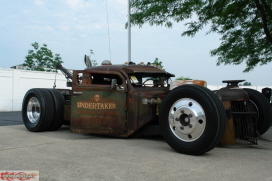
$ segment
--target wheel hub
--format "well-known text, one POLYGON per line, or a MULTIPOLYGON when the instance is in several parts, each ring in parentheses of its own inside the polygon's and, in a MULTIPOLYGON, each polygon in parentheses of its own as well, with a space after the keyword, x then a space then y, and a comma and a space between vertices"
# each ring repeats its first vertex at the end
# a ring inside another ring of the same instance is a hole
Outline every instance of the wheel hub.
POLYGON ((171 131, 172 131, 177 138, 184 141, 189 142, 193 141, 199 138, 203 133, 205 129, 206 123, 206 119, 204 111, 199 103, 192 99, 186 98, 177 101, 173 104, 169 112, 169 123, 171 131))
POLYGON ((27 116, 29 120, 31 123, 35 123, 39 120, 40 116, 40 104, 37 98, 35 97, 33 97, 29 99, 27 106, 27 116))

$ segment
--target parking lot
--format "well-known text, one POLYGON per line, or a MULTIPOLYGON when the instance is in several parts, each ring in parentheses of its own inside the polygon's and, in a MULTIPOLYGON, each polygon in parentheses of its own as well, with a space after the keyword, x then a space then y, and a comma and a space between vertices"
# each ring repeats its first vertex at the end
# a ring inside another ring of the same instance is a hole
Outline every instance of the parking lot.
MULTIPOLYGON (((59 131, 34 133, 27 131, 22 122, 21 116, 21 112, 8 112, 6 113, 0 113, 0 159, 1 166, 0 170, 10 171, 19 170, 38 170, 40 175, 40 180, 60 180, 71 181, 110 180, 108 181, 121 180, 139 181, 148 180, 205 180, 210 181, 227 180, 238 180, 242 181, 257 180, 272 181, 272 142, 268 142, 259 140, 257 145, 237 145, 218 147, 201 156, 192 156, 180 154, 171 149, 161 137, 137 138, 122 139, 86 134, 69 133, 69 127, 63 126, 59 131)), ((263 135, 264 138, 272 140, 272 127, 268 132, 263 135)))

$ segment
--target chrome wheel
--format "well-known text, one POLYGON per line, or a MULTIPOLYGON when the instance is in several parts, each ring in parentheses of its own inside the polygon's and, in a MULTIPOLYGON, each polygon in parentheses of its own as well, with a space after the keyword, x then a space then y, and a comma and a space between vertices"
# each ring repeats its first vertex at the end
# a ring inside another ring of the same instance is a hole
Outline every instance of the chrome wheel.
POLYGON ((179 139, 186 142, 191 142, 197 140, 203 133, 205 129, 206 125, 206 118, 205 113, 200 104, 196 101, 192 99, 188 98, 183 98, 178 100, 174 103, 170 109, 168 119, 170 128, 173 134, 179 139))
POLYGON ((175 151, 186 154, 193 155, 201 155, 213 149, 220 141, 224 135, 226 127, 226 114, 222 103, 214 93, 205 87, 191 84, 193 85, 183 85, 175 88, 165 95, 161 103, 159 113, 159 123, 161 127, 163 137, 166 141, 175 151))
POLYGON ((39 132, 48 130, 51 126, 53 122, 55 113, 54 108, 55 110, 54 102, 53 98, 48 90, 44 89, 35 88, 27 91, 24 97, 22 105, 22 117, 25 127, 30 131, 35 132, 39 132))
POLYGON ((37 123, 35 122, 39 121, 40 117, 40 104, 37 98, 35 97, 33 97, 29 99, 27 106, 27 116, 30 122, 33 123, 37 123))

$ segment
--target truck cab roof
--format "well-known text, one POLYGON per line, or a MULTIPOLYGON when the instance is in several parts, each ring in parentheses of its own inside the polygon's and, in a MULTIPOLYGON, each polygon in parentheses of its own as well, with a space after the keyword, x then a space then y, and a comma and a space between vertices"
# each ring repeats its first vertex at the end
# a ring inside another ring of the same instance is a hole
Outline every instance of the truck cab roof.
POLYGON ((164 74, 168 77, 175 77, 175 75, 167 72, 159 68, 152 65, 147 65, 139 64, 141 65, 131 64, 120 64, 118 65, 103 65, 99 66, 89 67, 85 69, 86 72, 97 71, 114 71, 123 73, 127 74, 142 73, 157 73, 164 74))

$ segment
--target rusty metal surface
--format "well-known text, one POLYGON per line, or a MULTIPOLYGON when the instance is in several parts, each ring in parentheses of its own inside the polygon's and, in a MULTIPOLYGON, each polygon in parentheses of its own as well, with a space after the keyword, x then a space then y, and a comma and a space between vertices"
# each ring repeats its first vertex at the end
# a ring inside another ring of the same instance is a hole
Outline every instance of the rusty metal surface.
POLYGON ((245 80, 224 80, 223 83, 227 83, 227 86, 217 91, 221 97, 222 101, 238 101, 249 100, 249 96, 248 96, 247 92, 240 88, 239 88, 238 84, 239 82, 243 82, 245 80))
MULTIPOLYGON (((162 100, 169 91, 170 91, 168 86, 154 87, 156 86, 150 87, 143 85, 137 86, 133 84, 130 79, 130 75, 138 74, 155 74, 162 75, 168 78, 174 76, 154 66, 124 65, 106 65, 102 66, 90 67, 83 70, 75 70, 73 73, 71 100, 71 106, 65 105, 65 120, 70 113, 70 128, 71 132, 84 133, 105 134, 120 137, 127 137, 134 133, 149 122, 158 120, 158 109, 159 105, 154 104, 150 104, 150 101, 145 104, 143 102, 144 99, 149 100, 162 100), (113 88, 111 85, 111 79, 115 79, 118 85, 113 88)), ((248 94, 242 89, 235 86, 240 81, 227 81, 228 86, 217 91, 221 96, 223 104, 230 101, 244 101, 249 99, 248 94)), ((192 84, 205 84, 205 81, 199 81, 197 82, 192 82, 192 84)), ((230 107, 225 107, 226 110, 230 110, 230 107)))
MULTIPOLYGON (((128 67, 131 68, 132 72, 137 72, 137 70, 141 70, 168 77, 167 73, 153 66, 127 66, 121 65, 119 66, 104 66, 87 68, 84 70, 75 70, 73 73, 73 77, 71 101, 71 126, 70 128, 71 132, 84 133, 90 133, 111 135, 121 137, 127 137, 151 121, 157 120, 157 115, 158 105, 143 104, 142 99, 162 99, 170 89, 167 87, 150 87, 146 86, 136 87, 132 85, 127 74, 122 74, 123 69, 128 67), (116 88, 112 89, 110 79, 116 79, 118 84, 116 88)), ((65 114, 69 114, 67 105, 65 114)))
POLYGON ((154 98, 159 99, 163 99, 165 96, 167 91, 163 89, 161 90, 157 90, 155 91, 150 88, 149 87, 149 91, 147 87, 146 91, 140 91, 136 92, 129 96, 128 109, 128 119, 129 125, 134 125, 130 127, 134 132, 140 128, 150 121, 159 119, 157 117, 157 107, 158 105, 147 104, 143 104, 142 100, 145 99, 150 99, 154 98))
POLYGON ((248 144, 257 144, 256 125, 253 124, 256 119, 257 113, 249 99, 249 96, 245 90, 239 88, 238 83, 244 80, 227 80, 222 82, 228 84, 226 87, 221 89, 216 92, 220 96, 228 116, 227 128, 225 134, 225 135, 221 141, 222 144, 225 145, 237 143, 248 144))
POLYGON ((189 84, 199 85, 205 87, 207 87, 207 82, 203 80, 175 80, 171 82, 170 86, 170 90, 171 90, 179 86, 189 84))
MULTIPOLYGON (((227 125, 226 126, 226 130, 224 135, 221 141, 221 144, 224 145, 232 145, 236 143, 235 136, 234 126, 232 116, 230 115, 228 115, 227 125)), ((229 101, 224 101, 223 104, 225 110, 230 110, 231 108, 231 102, 229 101)))
MULTIPOLYGON (((139 86, 132 85, 129 74, 132 73, 155 74, 162 75, 166 77, 171 77, 172 75, 154 66, 124 65, 105 65, 103 66, 91 67, 84 70, 75 70, 73 73, 72 91, 70 112, 71 118, 71 131, 81 133, 91 133, 111 135, 121 137, 127 137, 135 132, 151 121, 158 121, 158 105, 148 103, 143 105, 143 100, 162 100, 166 94, 170 91, 168 86, 157 87, 139 86), (110 81, 106 82, 103 79, 116 79, 118 85, 116 89, 111 89, 110 81), (99 100, 95 99, 99 96, 99 100)), ((221 89, 217 92, 221 95, 223 101, 239 101, 248 100, 248 95, 244 90, 231 86, 221 89)), ((205 84, 205 81, 199 81, 191 83, 195 84, 205 84)), ((69 113, 68 108, 66 105, 65 118, 69 113)), ((230 81, 236 83, 238 81, 230 81)))
POLYGON ((248 95, 243 89, 238 88, 234 88, 224 87, 226 88, 222 88, 216 92, 219 93, 222 99, 222 101, 238 101, 249 100, 249 96, 248 95))
POLYGON ((71 110, 71 132, 88 133, 98 133, 114 135, 124 135, 126 131, 126 112, 125 107, 126 101, 126 95, 124 91, 114 91, 109 89, 97 90, 92 90, 91 88, 83 90, 74 86, 73 89, 74 93, 72 97, 71 110), (77 92, 81 92, 83 94, 74 94, 77 92))
POLYGON ((232 101, 231 104, 231 112, 234 123, 234 127, 236 140, 237 143, 246 144, 257 144, 256 124, 256 120, 258 119, 258 115, 257 111, 250 101, 232 101))
POLYGON ((230 88, 239 87, 238 83, 239 84, 241 82, 246 81, 244 80, 223 80, 222 83, 227 83, 227 86, 226 87, 230 88))
POLYGON ((216 92, 220 96, 223 103, 224 107, 227 112, 228 120, 225 135, 221 141, 221 143, 226 145, 229 144, 239 143, 246 144, 257 144, 256 126, 254 126, 254 122, 257 118, 256 119, 257 113, 255 109, 254 111, 254 107, 249 99, 249 96, 245 90, 239 88, 238 83, 244 80, 228 80, 222 82, 228 84, 226 87, 221 89, 216 92))
POLYGON ((174 75, 165 71, 162 70, 157 67, 150 65, 139 65, 134 64, 130 65, 107 65, 91 67, 85 69, 86 72, 101 71, 113 71, 122 72, 123 74, 134 73, 164 73, 168 75, 170 77, 174 77, 174 75))
POLYGON ((73 82, 71 102, 71 126, 70 128, 71 132, 86 133, 91 133, 104 134, 118 136, 124 136, 126 133, 126 93, 127 89, 126 82, 121 73, 109 71, 105 72, 101 71, 95 71, 87 73, 84 71, 74 71, 73 78, 73 82), (111 78, 117 78, 116 77, 120 79, 118 88, 113 90, 111 88, 110 82, 104 80, 106 77, 111 78), (83 76, 82 82, 78 81, 83 76), (85 80, 88 78, 92 78, 92 80, 85 80), (98 76, 100 75, 104 75, 104 77, 98 76))

